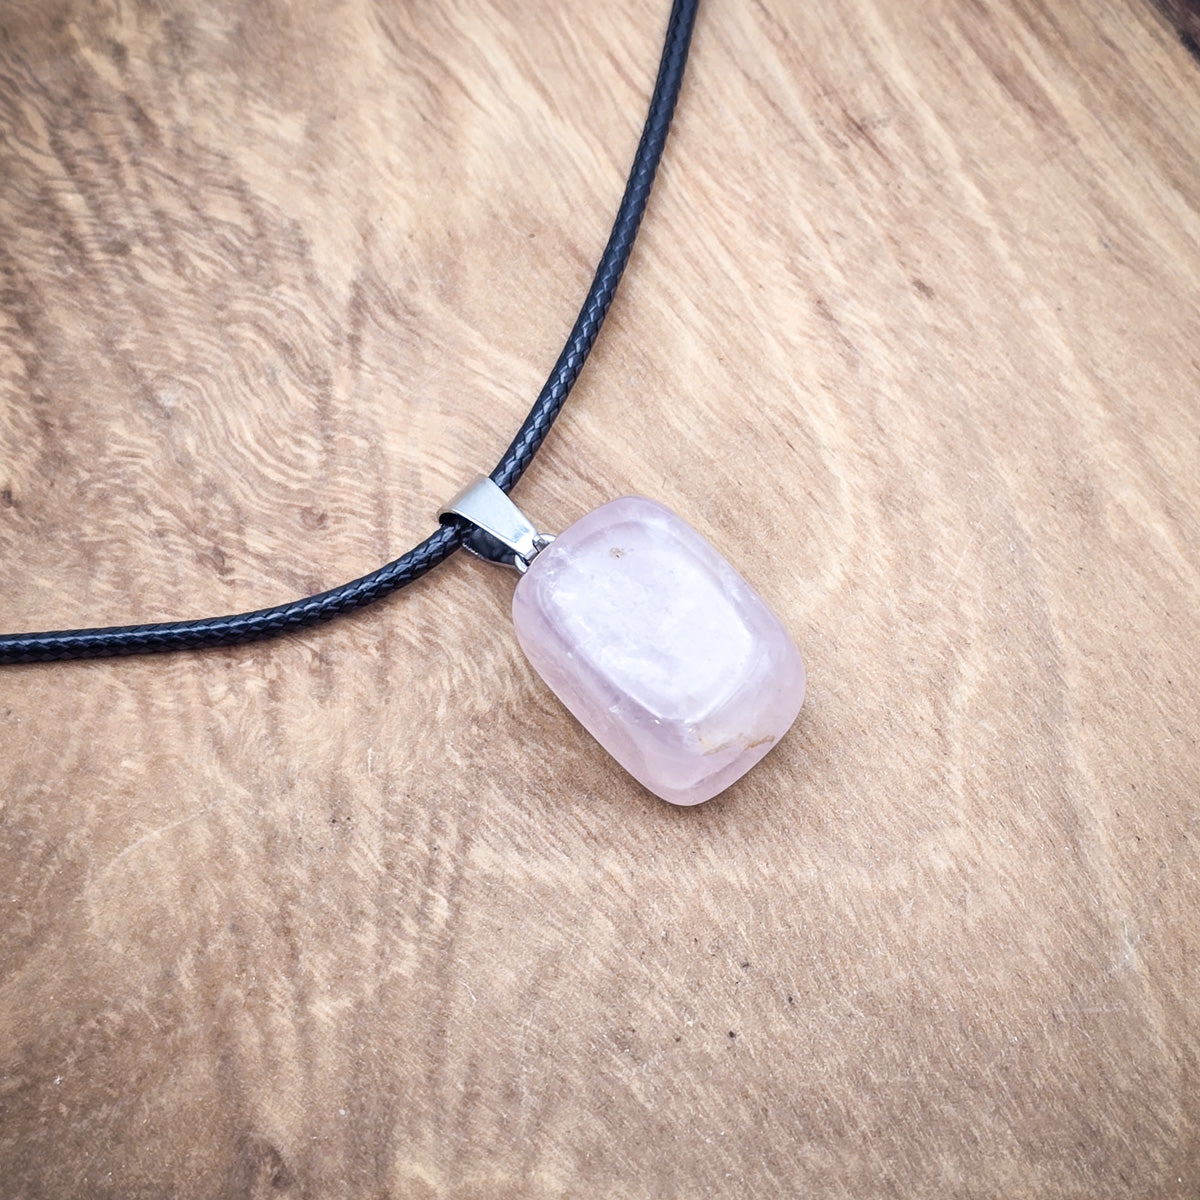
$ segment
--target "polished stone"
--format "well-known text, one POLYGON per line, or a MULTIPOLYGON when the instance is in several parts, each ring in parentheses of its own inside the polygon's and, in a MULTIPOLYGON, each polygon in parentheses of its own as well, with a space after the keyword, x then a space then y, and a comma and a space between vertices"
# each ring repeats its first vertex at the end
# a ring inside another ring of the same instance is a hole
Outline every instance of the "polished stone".
POLYGON ((721 792, 764 756, 794 722, 804 698, 805 672, 796 644, 764 601, 704 538, 663 505, 638 496, 607 503, 578 520, 535 558, 517 586, 512 607, 518 639, 532 665, 569 710, 629 773, 662 799, 681 805, 698 804, 721 792))

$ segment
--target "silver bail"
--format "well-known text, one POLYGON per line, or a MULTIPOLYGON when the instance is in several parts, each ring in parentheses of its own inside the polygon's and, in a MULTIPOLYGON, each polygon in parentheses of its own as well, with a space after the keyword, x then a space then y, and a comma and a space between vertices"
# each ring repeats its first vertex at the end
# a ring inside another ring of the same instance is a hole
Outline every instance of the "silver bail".
POLYGON ((439 523, 456 516, 475 526, 463 543, 468 551, 485 560, 515 567, 523 575, 533 558, 553 540, 552 536, 539 533, 503 490, 488 476, 480 476, 456 495, 437 514, 439 523))

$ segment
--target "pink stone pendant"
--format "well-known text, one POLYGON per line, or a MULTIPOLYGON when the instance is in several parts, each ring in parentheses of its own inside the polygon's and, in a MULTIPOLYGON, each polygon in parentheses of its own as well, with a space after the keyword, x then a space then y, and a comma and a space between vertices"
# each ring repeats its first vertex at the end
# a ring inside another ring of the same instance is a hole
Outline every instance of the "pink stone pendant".
MULTIPOLYGON (((804 701, 805 671, 795 643, 763 600, 704 538, 671 511, 654 501, 634 496, 611 501, 584 516, 553 540, 538 536, 527 523, 523 543, 488 526, 480 526, 510 547, 521 574, 512 603, 517 637, 532 666, 575 717, 631 775, 662 799, 681 805, 694 805, 716 796, 756 764, 792 725, 804 701)), ((467 504, 445 510, 478 523, 467 504)))

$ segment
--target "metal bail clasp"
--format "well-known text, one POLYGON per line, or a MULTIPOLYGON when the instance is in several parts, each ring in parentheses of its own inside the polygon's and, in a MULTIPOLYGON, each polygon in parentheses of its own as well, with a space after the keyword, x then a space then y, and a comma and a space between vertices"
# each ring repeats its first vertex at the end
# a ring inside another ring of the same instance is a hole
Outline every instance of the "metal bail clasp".
POLYGON ((539 533, 503 490, 489 477, 481 475, 438 511, 438 521, 444 523, 448 518, 459 517, 475 527, 464 540, 464 547, 471 553, 485 560, 514 567, 523 575, 533 558, 554 540, 553 536, 539 533))

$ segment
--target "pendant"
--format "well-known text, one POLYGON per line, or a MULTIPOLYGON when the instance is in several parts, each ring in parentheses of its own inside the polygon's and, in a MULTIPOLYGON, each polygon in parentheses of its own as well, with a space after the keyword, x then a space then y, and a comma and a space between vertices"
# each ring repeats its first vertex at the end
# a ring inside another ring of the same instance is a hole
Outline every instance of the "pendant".
POLYGON ((477 556, 514 566, 520 573, 512 603, 517 639, 532 666, 565 706, 628 773, 659 797, 677 805, 696 805, 720 793, 758 762, 795 722, 805 695, 805 670, 796 644, 766 603, 708 541, 662 504, 632 495, 599 506, 555 537, 539 533, 494 481, 483 476, 458 495, 438 514, 441 521, 461 518, 473 527, 464 545, 477 556))

